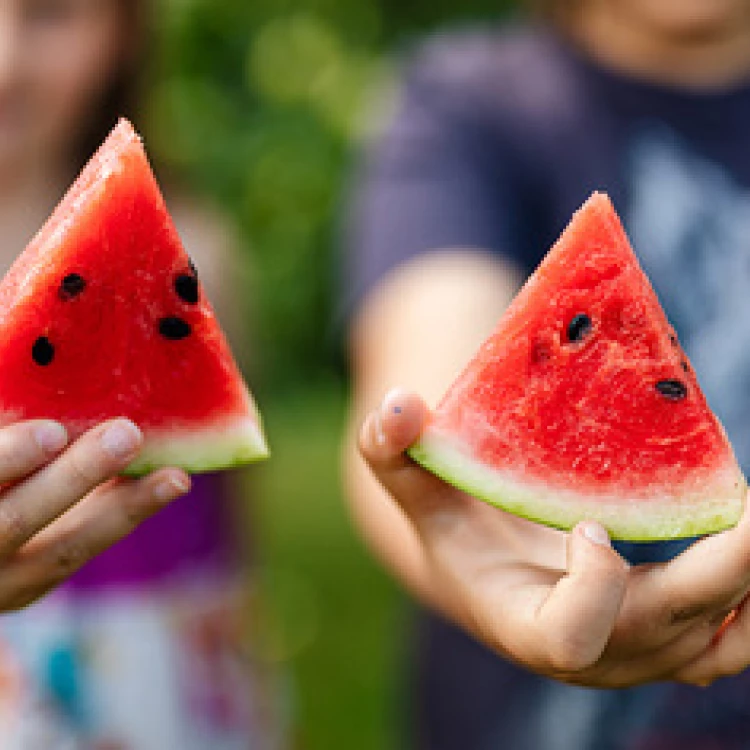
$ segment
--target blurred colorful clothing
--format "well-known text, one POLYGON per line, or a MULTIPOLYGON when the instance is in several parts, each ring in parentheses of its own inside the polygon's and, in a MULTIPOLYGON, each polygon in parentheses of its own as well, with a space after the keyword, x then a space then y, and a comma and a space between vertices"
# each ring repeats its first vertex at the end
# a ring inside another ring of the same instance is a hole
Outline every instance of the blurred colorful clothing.
POLYGON ((248 606, 247 583, 239 578, 239 561, 224 476, 194 476, 192 492, 141 526, 135 533, 87 565, 62 589, 24 611, 0 618, 0 736, 3 750, 266 750, 279 747, 275 695, 266 671, 253 663, 246 645, 248 606))

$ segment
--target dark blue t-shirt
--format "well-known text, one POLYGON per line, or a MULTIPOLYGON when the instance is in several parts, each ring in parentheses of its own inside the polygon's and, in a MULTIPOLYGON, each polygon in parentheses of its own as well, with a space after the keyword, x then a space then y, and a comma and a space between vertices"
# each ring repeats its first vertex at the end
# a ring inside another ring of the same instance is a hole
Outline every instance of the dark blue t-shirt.
MULTIPOLYGON (((515 28, 504 32, 444 36, 423 46, 410 65, 401 86, 396 115, 367 156, 352 216, 352 291, 360 298, 388 270, 423 251, 449 247, 478 247, 504 256, 530 273, 580 205, 595 188, 608 192, 623 219, 636 251, 692 361, 710 403, 726 427, 746 473, 750 465, 750 82, 727 91, 699 93, 662 87, 605 70, 548 31, 515 28)), ((447 623, 425 613, 415 637, 415 746, 430 750, 731 750, 750 747, 750 673, 719 681, 707 690, 665 683, 626 690, 595 690, 566 686, 537 677, 494 656, 447 623)), ((633 562, 670 557, 681 545, 622 545, 621 551, 633 562)))

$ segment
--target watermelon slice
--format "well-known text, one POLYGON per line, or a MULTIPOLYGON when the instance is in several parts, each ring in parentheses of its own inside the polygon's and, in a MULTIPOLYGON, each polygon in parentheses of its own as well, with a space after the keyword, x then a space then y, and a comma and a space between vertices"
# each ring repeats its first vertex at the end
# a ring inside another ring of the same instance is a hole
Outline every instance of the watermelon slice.
POLYGON ((143 449, 126 473, 139 474, 167 464, 198 472, 228 467, 264 458, 268 453, 257 410, 171 220, 140 141, 129 122, 121 120, 0 284, 0 425, 28 418, 47 417, 62 421, 74 437, 107 417, 126 416, 139 425, 145 437, 143 449))
POLYGON ((584 518, 599 520, 617 539, 650 540, 686 537, 717 531, 737 523, 744 503, 745 481, 724 431, 707 404, 692 369, 632 249, 608 197, 595 193, 575 215, 571 223, 511 304, 495 330, 438 405, 418 441, 408 451, 415 460, 445 480, 475 496, 528 519, 568 530, 584 518))

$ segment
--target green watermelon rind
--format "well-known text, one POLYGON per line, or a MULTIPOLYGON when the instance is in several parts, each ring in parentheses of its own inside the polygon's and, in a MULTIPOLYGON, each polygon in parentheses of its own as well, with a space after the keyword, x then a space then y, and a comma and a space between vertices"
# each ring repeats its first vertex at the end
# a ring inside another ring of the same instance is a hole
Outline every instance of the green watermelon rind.
POLYGON ((264 460, 270 455, 260 424, 249 418, 235 420, 230 424, 200 426, 181 429, 177 427, 157 435, 146 432, 145 443, 138 456, 122 473, 127 476, 142 476, 165 466, 180 468, 191 474, 209 472, 238 467, 264 460))
POLYGON ((613 540, 649 542, 694 537, 723 531, 735 525, 742 514, 747 486, 745 478, 732 461, 715 473, 715 482, 705 485, 699 497, 656 499, 613 497, 608 501, 600 496, 585 495, 569 490, 560 490, 538 484, 528 484, 479 462, 441 436, 424 435, 407 450, 408 455, 420 465, 444 481, 481 500, 530 521, 567 531, 583 520, 595 520, 603 524, 613 540))

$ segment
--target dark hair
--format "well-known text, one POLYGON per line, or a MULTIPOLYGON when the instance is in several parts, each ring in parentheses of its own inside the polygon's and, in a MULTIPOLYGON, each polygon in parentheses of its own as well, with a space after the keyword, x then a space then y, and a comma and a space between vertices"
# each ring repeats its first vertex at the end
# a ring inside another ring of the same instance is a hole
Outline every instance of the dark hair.
POLYGON ((84 127, 75 151, 77 162, 76 167, 80 168, 98 147, 113 127, 119 118, 124 116, 137 121, 146 71, 151 28, 149 3, 145 0, 116 0, 124 39, 121 43, 120 63, 103 95, 91 122, 84 127))

